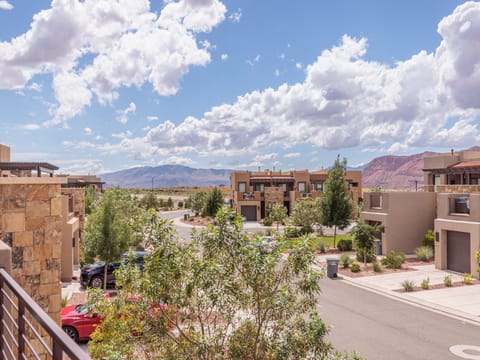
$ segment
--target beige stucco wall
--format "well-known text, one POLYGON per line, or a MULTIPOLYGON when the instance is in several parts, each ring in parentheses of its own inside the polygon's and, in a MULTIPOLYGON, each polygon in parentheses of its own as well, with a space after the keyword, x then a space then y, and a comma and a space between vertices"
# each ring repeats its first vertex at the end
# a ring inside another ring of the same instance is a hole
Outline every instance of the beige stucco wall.
POLYGON ((10 147, 0 144, 0 162, 10 162, 10 147))
POLYGON ((415 248, 421 246, 425 233, 434 227, 436 195, 435 193, 421 192, 382 192, 382 208, 374 208, 370 207, 369 193, 365 193, 365 207, 361 214, 360 218, 365 221, 376 221, 381 222, 384 226, 384 232, 382 235, 382 253, 386 254, 391 251, 402 251, 409 254, 414 252, 415 248))
POLYGON ((61 285, 60 281, 62 238, 62 198, 59 185, 67 180, 52 178, 0 178, 0 240, 11 248, 12 254, 11 275, 38 304, 56 321, 60 322, 61 298, 61 285))

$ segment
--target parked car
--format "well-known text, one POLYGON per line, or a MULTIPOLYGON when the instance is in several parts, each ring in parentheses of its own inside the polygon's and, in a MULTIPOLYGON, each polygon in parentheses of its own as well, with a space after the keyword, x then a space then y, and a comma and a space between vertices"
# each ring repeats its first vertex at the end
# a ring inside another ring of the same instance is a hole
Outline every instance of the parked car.
MULTIPOLYGON (((93 311, 93 306, 90 304, 80 304, 63 307, 61 313, 61 323, 63 331, 76 342, 89 340, 91 335, 101 323, 103 319, 103 316, 93 311)), ((148 306, 148 311, 143 313, 142 318, 147 315, 156 322, 161 314, 168 308, 166 304, 152 304, 148 306)), ((127 301, 132 304, 140 300, 140 295, 128 295, 127 301)), ((107 299, 111 299, 116 296, 111 293, 105 293, 103 296, 107 299)), ((137 330, 133 330, 132 332, 135 336, 140 335, 137 330)), ((173 327, 168 323, 167 327, 170 331, 173 327)))
MULTIPOLYGON (((82 267, 81 271, 80 282, 82 286, 96 288, 102 288, 104 281, 104 275, 105 263, 100 261, 92 264, 86 265, 82 267)), ((123 261, 123 263, 128 262, 129 257, 129 253, 127 252, 122 255, 122 260, 108 264, 107 271, 107 287, 115 287, 114 271, 118 269, 123 261)), ((144 267, 144 257, 146 253, 145 251, 134 251, 135 257, 135 263, 142 271, 144 267)))
POLYGON ((73 305, 62 308, 61 315, 61 322, 62 328, 75 342, 89 340, 90 336, 98 325, 101 323, 102 318, 100 315, 93 312, 91 306, 87 304, 81 304, 77 305, 73 305))

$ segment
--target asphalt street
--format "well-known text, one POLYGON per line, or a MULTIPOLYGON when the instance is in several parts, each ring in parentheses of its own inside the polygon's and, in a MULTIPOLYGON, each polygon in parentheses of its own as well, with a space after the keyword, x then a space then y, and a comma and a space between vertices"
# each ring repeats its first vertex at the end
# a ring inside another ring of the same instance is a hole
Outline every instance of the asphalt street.
POLYGON ((364 357, 369 360, 424 360, 428 359, 437 360, 450 359, 454 360, 465 359, 480 360, 480 327, 469 323, 378 294, 338 280, 326 278, 321 280, 320 284, 322 292, 319 297, 320 311, 325 322, 332 327, 328 338, 338 350, 349 351, 356 350, 364 357), (463 349, 457 345, 464 345, 463 349))

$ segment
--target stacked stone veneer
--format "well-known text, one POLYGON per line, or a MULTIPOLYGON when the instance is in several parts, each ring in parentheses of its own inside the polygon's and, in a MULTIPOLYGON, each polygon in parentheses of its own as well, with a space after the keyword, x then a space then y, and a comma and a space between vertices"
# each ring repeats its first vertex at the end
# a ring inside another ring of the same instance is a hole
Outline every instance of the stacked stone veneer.
POLYGON ((10 247, 12 252, 12 265, 11 275, 24 289, 55 321, 60 322, 61 302, 61 284, 60 280, 61 268, 62 233, 62 198, 60 185, 67 180, 59 178, 0 178, 0 239, 10 247))

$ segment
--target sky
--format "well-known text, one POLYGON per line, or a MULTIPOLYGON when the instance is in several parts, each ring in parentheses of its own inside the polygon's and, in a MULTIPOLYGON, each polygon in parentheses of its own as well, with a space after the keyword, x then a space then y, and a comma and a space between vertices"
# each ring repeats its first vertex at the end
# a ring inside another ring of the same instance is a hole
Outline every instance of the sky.
POLYGON ((328 168, 339 155, 346 158, 349 166, 360 166, 379 156, 412 154, 427 151, 462 150, 480 143, 480 2, 447 0, 340 0, 330 1, 308 0, 52 0, 0 0, 0 143, 11 147, 12 161, 45 161, 60 167, 59 173, 82 174, 99 174, 133 167, 178 164, 192 167, 244 170, 272 169, 281 170, 307 169, 311 171, 328 168))

